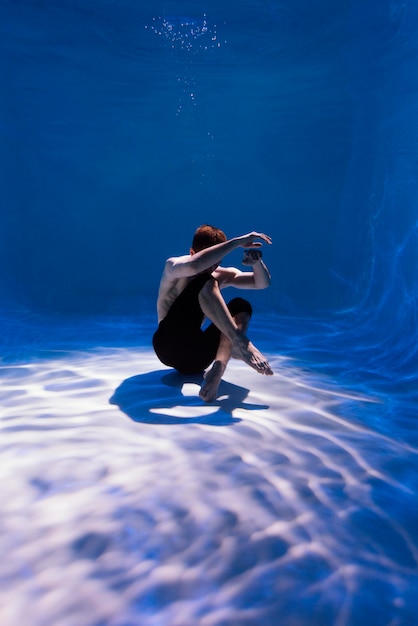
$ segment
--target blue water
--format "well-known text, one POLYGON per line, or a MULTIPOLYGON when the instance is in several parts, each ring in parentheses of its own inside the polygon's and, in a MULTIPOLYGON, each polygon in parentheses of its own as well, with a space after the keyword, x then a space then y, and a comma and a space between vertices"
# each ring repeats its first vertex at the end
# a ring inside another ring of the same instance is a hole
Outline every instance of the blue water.
POLYGON ((2 534, 9 564, 0 573, 8 598, 0 618, 11 626, 25 619, 18 611, 31 611, 34 624, 206 626, 290 624, 409 626, 418 623, 417 395, 418 195, 417 157, 418 151, 418 8, 412 0, 243 2, 63 0, 55 6, 33 0, 3 0, 0 9, 0 75, 3 86, 0 113, 1 208, 0 217, 1 392, 5 484, 2 534), (187 252, 194 228, 204 222, 215 223, 231 237, 255 229, 271 234, 274 245, 264 253, 274 281, 268 291, 250 294, 256 312, 251 336, 277 367, 270 389, 233 367, 225 383, 225 397, 207 414, 199 404, 192 381, 169 380, 150 352, 155 296, 165 256, 187 252), (77 606, 69 599, 80 585, 86 590, 77 606))

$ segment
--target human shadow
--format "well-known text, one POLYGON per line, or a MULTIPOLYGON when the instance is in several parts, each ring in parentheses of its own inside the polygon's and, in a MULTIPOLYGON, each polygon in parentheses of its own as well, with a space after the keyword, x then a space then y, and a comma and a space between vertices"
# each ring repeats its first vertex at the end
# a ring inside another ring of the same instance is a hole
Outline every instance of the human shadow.
POLYGON ((197 423, 216 426, 223 426, 232 424, 242 421, 231 414, 236 409, 254 410, 269 409, 267 405, 254 404, 244 402, 250 390, 222 380, 219 390, 219 399, 211 403, 205 403, 198 397, 198 392, 203 380, 201 375, 183 375, 175 371, 158 370, 134 376, 124 380, 111 397, 109 403, 118 406, 122 412, 134 421, 150 424, 184 424, 197 423), (184 384, 191 385, 196 385, 196 392, 186 395, 183 391, 184 384))

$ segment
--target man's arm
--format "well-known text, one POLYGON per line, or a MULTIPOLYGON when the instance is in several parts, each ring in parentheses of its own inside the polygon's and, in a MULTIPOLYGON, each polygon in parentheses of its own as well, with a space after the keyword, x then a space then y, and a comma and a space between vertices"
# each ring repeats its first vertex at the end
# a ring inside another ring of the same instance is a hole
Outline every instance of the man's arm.
POLYGON ((193 276, 214 266, 218 265, 225 256, 239 247, 252 249, 261 247, 262 243, 255 240, 259 239, 271 245, 271 238, 264 234, 255 232, 228 240, 205 249, 193 254, 170 258, 166 261, 165 272, 168 278, 174 279, 193 276))
POLYGON ((253 249, 247 251, 244 257, 243 264, 247 266, 252 266, 252 272, 244 272, 232 267, 224 268, 220 267, 213 273, 217 279, 221 288, 229 286, 233 286, 237 288, 246 289, 264 289, 270 286, 271 280, 271 275, 261 256, 261 251, 253 249))

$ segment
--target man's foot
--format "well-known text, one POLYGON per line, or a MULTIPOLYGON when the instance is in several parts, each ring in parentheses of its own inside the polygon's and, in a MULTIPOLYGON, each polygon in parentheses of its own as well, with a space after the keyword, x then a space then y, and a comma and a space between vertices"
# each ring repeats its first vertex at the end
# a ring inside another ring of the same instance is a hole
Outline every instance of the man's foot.
POLYGON ((242 360, 259 373, 266 375, 273 375, 273 372, 267 360, 245 335, 239 333, 237 341, 233 347, 232 352, 233 356, 242 360))
POLYGON ((211 402, 215 400, 217 396, 219 387, 223 374, 225 370, 225 367, 221 361, 215 361, 212 366, 210 370, 205 374, 205 379, 203 384, 199 393, 200 398, 206 402, 211 402))

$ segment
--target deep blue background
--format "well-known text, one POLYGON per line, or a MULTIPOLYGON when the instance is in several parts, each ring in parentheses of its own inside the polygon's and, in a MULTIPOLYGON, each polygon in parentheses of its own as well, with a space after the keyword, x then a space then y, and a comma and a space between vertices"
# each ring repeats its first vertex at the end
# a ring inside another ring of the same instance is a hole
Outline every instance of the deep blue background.
POLYGON ((415 333, 418 288, 417 233, 418 6, 409 0, 339 1, 238 2, 95 0, 51 2, 4 0, 0 7, 1 144, 0 297, 35 309, 66 312, 97 312, 116 305, 122 310, 139 296, 154 296, 165 257, 187 252, 194 227, 205 221, 219 225, 232 237, 254 228, 271 234, 275 245, 265 253, 274 278, 272 290, 259 296, 282 312, 310 314, 351 312, 372 320, 384 333, 415 333))

